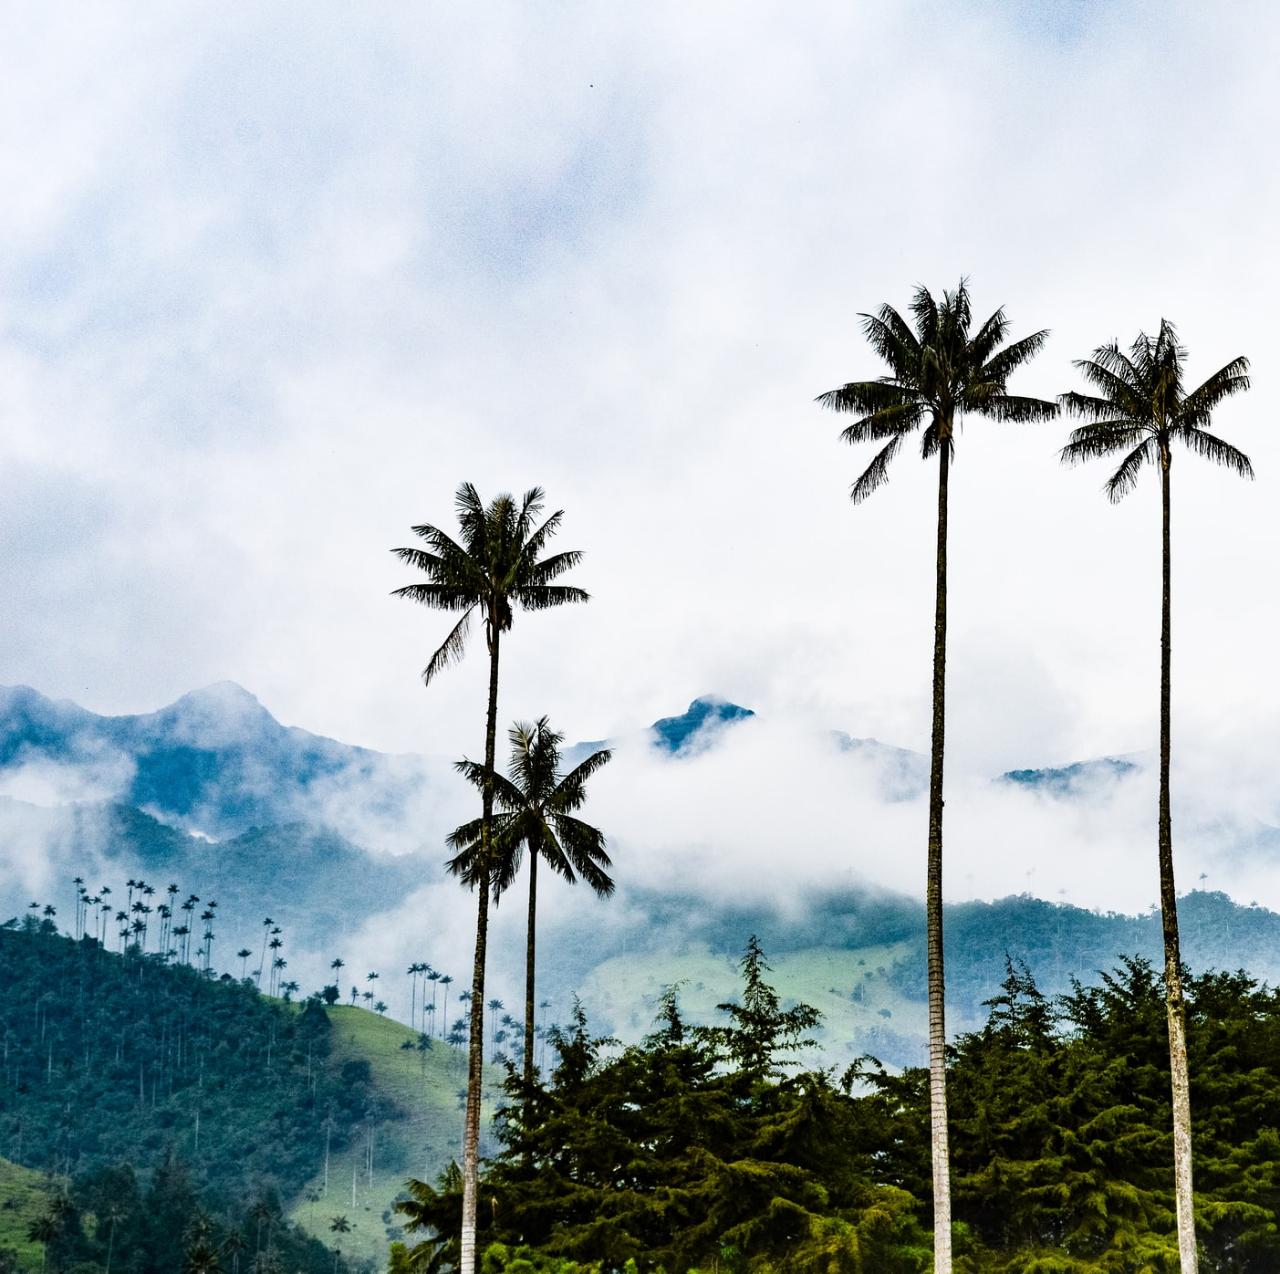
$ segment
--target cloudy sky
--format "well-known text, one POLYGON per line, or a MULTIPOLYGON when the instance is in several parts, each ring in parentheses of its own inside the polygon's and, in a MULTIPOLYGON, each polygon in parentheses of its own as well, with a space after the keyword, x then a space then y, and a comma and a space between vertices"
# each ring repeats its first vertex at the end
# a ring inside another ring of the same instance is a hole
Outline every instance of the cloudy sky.
MULTIPOLYGON (((540 483, 565 514, 563 546, 582 548, 590 606, 520 619, 505 649, 503 717, 549 713, 571 738, 604 738, 716 692, 783 722, 834 727, 916 748, 927 745, 934 470, 904 452, 889 487, 856 509, 846 495, 863 462, 813 396, 880 370, 859 337, 858 312, 969 276, 977 310, 1006 306, 1017 334, 1049 326, 1053 338, 1015 388, 1047 396, 1075 386, 1070 360, 1167 317, 1178 323, 1196 380, 1241 352, 1254 359, 1255 391, 1220 411, 1218 429, 1252 455, 1260 478, 1252 486, 1186 458, 1175 468, 1175 699, 1181 755, 1208 788, 1229 788, 1241 817, 1277 817, 1280 690, 1274 672, 1280 461, 1273 402, 1278 16, 1269 4, 953 3, 839 5, 16 5, 8 11, 0 88, 0 677, 107 712, 147 711, 214 679, 239 680, 287 723, 378 748, 456 755, 482 746, 482 651, 425 691, 416 677, 447 622, 388 594, 411 577, 388 554, 418 521, 449 523, 459 480, 490 494, 540 483)), ((1158 490, 1149 479, 1118 509, 1101 497, 1102 469, 1064 471, 1054 459, 1064 428, 974 423, 961 436, 952 495, 951 766, 958 777, 1151 748, 1157 723, 1158 490)))

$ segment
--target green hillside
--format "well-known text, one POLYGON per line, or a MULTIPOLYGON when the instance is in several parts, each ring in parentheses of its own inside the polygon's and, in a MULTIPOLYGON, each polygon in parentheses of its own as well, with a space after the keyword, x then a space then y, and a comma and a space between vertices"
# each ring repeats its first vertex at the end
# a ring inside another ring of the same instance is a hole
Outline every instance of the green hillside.
MULTIPOLYGON (((426 1051, 416 1047, 421 1037, 402 1024, 357 1007, 336 1006, 328 1010, 333 1027, 330 1038, 332 1065, 368 1064, 373 1089, 395 1106, 395 1116, 364 1122, 347 1145, 331 1152, 327 1190, 323 1170, 312 1176, 299 1191, 290 1210, 290 1218, 321 1239, 327 1239, 329 1222, 334 1215, 346 1215, 353 1231, 343 1239, 343 1252, 384 1262, 391 1239, 402 1237, 398 1217, 390 1210, 409 1176, 433 1182, 452 1158, 459 1158, 466 1084, 466 1054, 436 1039, 426 1051)), ((491 1095, 497 1092, 498 1075, 492 1074, 491 1095)))
POLYGON ((0 1251, 10 1249, 16 1252, 24 1267, 35 1269, 40 1265, 40 1246, 28 1239, 28 1227, 35 1218, 44 1212, 51 1192, 50 1181, 40 1174, 4 1159, 0 1159, 0 1251))
POLYGON ((354 1227, 342 1244, 344 1254, 385 1262, 392 1203, 409 1175, 434 1180, 457 1152, 466 1061, 462 1051, 362 1008, 288 1003, 261 995, 250 982, 215 978, 132 951, 122 955, 56 933, 51 922, 32 919, 0 928, 0 976, 7 990, 0 1012, 4 1080, 0 1087, 0 1152, 14 1161, 14 1205, 0 1205, 0 1225, 25 1232, 31 1183, 55 1172, 73 1187, 127 1163, 145 1188, 163 1166, 174 1163, 203 1209, 233 1225, 254 1207, 296 1223, 327 1245, 331 1218, 344 1214, 354 1227))

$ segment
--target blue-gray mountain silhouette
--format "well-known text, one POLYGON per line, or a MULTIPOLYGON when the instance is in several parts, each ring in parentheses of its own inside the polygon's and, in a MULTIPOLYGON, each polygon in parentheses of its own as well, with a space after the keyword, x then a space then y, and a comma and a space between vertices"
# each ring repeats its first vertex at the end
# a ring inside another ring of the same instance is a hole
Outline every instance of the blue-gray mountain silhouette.
POLYGON ((703 696, 693 700, 683 714, 659 719, 650 728, 655 738, 655 746, 674 755, 692 748, 696 740, 709 740, 709 735, 721 726, 754 717, 755 711, 713 696, 703 696))
MULTIPOLYGON (((53 701, 26 687, 0 688, 0 769, 41 761, 63 766, 96 766, 120 756, 133 768, 123 788, 111 795, 117 802, 154 812, 162 821, 219 838, 238 835, 251 828, 315 820, 315 787, 327 780, 369 785, 384 777, 389 759, 383 754, 281 725, 252 694, 232 682, 221 682, 186 695, 156 713, 101 717, 69 701, 53 701)), ((380 791, 390 806, 409 797, 394 782, 382 782, 380 791)))

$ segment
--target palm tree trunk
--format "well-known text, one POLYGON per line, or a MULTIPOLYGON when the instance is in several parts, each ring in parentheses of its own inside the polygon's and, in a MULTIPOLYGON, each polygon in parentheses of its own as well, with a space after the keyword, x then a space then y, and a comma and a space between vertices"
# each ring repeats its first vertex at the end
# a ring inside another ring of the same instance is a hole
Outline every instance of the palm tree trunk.
POLYGON ((535 999, 536 875, 538 855, 531 846, 529 857, 530 872, 527 929, 526 972, 523 1070, 526 1102, 530 1102, 534 1076, 534 1056, 533 1052, 535 999))
POLYGON ((1170 454, 1166 444, 1161 455, 1162 499, 1162 603, 1158 849, 1166 998, 1170 1055, 1177 1227, 1181 1274, 1196 1274, 1198 1267, 1193 1207, 1191 1116, 1185 1016, 1172 844, 1170 794, 1171 720, 1171 613, 1170 454))
POLYGON ((496 615, 490 615, 489 633, 490 670, 485 750, 486 777, 483 790, 481 836, 482 866, 477 885, 477 927, 470 1010, 470 1030, 467 1095, 463 1145, 463 1203, 460 1248, 460 1274, 475 1274, 478 1179, 478 1152, 483 1074, 483 1014, 489 892, 489 864, 494 796, 492 778, 495 762, 497 703, 500 635, 496 615))
POLYGON ((942 842, 945 699, 947 521, 950 438, 941 440, 937 523, 936 600, 933 664, 933 697, 926 899, 929 1075, 934 1223, 934 1274, 951 1274, 952 1268, 948 1128, 946 1090, 942 887, 942 842))

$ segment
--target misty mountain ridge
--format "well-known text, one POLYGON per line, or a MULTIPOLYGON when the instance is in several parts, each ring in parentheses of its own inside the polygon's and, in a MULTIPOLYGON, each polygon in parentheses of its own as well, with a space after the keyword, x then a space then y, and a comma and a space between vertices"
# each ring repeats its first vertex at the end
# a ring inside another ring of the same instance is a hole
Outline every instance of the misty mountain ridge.
MULTIPOLYGON (((303 822, 251 829, 217 843, 171 826, 136 808, 112 802, 82 803, 50 809, 0 795, 0 860, 4 873, 0 901, 9 915, 33 899, 66 903, 70 879, 83 875, 91 892, 106 882, 117 890, 125 876, 141 875, 160 891, 173 879, 186 891, 197 888, 204 903, 217 900, 221 919, 237 943, 257 935, 264 910, 268 910, 298 944, 315 948, 326 947, 373 916, 394 907, 423 880, 424 861, 416 856, 376 856, 327 827, 303 822), (39 863, 25 851, 34 841, 44 848, 39 863)), ((123 903, 114 896, 108 900, 112 914, 123 903)), ((117 925, 112 921, 107 927, 112 947, 117 925)))
MULTIPOLYGON (((90 891, 140 873, 162 894, 170 880, 219 904, 215 967, 236 970, 234 950, 260 947, 265 912, 284 928, 293 975, 317 984, 336 950, 364 969, 363 947, 416 892, 439 886, 445 893, 421 893, 404 919, 422 953, 456 972, 466 961, 444 936, 451 916, 465 929, 470 903, 446 878, 438 836, 409 853, 387 854, 376 829, 399 822, 423 835, 430 823, 411 815, 441 773, 423 758, 386 755, 281 725, 253 695, 232 683, 218 683, 149 714, 107 718, 23 687, 0 692, 0 898, 7 917, 34 900, 55 902, 66 928, 73 876, 85 875, 90 891)), ((547 912, 541 945, 542 985, 557 1004, 581 993, 602 1029, 643 1034, 662 984, 688 977, 691 1012, 708 1012, 734 988, 734 962, 747 936, 756 931, 776 958, 782 994, 815 1001, 827 1016, 822 1045, 834 1055, 865 1050, 902 1065, 915 1060, 923 1037, 923 911, 918 900, 867 885, 813 889, 800 908, 694 895, 677 882, 659 889, 622 877, 618 885, 627 905, 599 910, 595 904, 547 912)), ((949 985, 956 1027, 981 1020, 981 1002, 997 990, 1005 953, 1027 960, 1048 992, 1066 989, 1072 976, 1089 982, 1121 953, 1156 954, 1159 928, 1153 912, 1124 916, 1023 896, 947 905, 949 985)), ((1246 965, 1262 977, 1280 976, 1280 915, 1201 890, 1183 898, 1185 951, 1196 967, 1246 965)), ((644 732, 648 748, 683 767, 762 719, 746 707, 707 694, 644 732)), ((1051 768, 1007 771, 991 783, 1033 791, 1049 800, 1086 804, 1141 771, 1125 758, 1102 758, 1051 768)), ((928 758, 907 749, 834 731, 827 736, 839 753, 871 762, 882 798, 891 803, 916 799, 927 784, 928 758)), ((1262 824, 1222 830, 1259 858, 1280 848, 1280 831, 1262 824)), ((494 947, 494 986, 511 983, 515 957, 494 947)), ((570 763, 599 745, 585 742, 565 751, 570 763)), ((118 943, 113 914, 107 925, 109 946, 118 943)))
MULTIPOLYGON (((423 757, 382 753, 280 724, 253 694, 233 682, 223 681, 189 693, 154 713, 102 717, 68 700, 53 701, 27 686, 0 687, 0 777, 25 769, 47 778, 50 798, 32 802, 61 805, 76 799, 103 799, 145 810, 162 822, 218 840, 239 835, 252 828, 302 822, 329 822, 325 808, 357 792, 370 819, 388 825, 405 821, 423 786, 433 782, 423 757), (76 781, 87 782, 91 793, 76 792, 76 781)), ((648 729, 651 745, 658 751, 683 760, 713 747, 728 730, 757 717, 753 710, 711 694, 695 698, 682 714, 657 719, 648 729)), ((834 730, 830 734, 840 751, 873 759, 881 769, 885 797, 896 800, 914 799, 927 783, 928 761, 920 753, 834 730)), ((1011 770, 998 778, 1063 797, 1082 794, 1097 777, 1121 778, 1138 769, 1131 761, 1108 757, 1052 768, 1011 770)), ((576 744, 566 750, 566 760, 575 761, 609 741, 576 744)))

